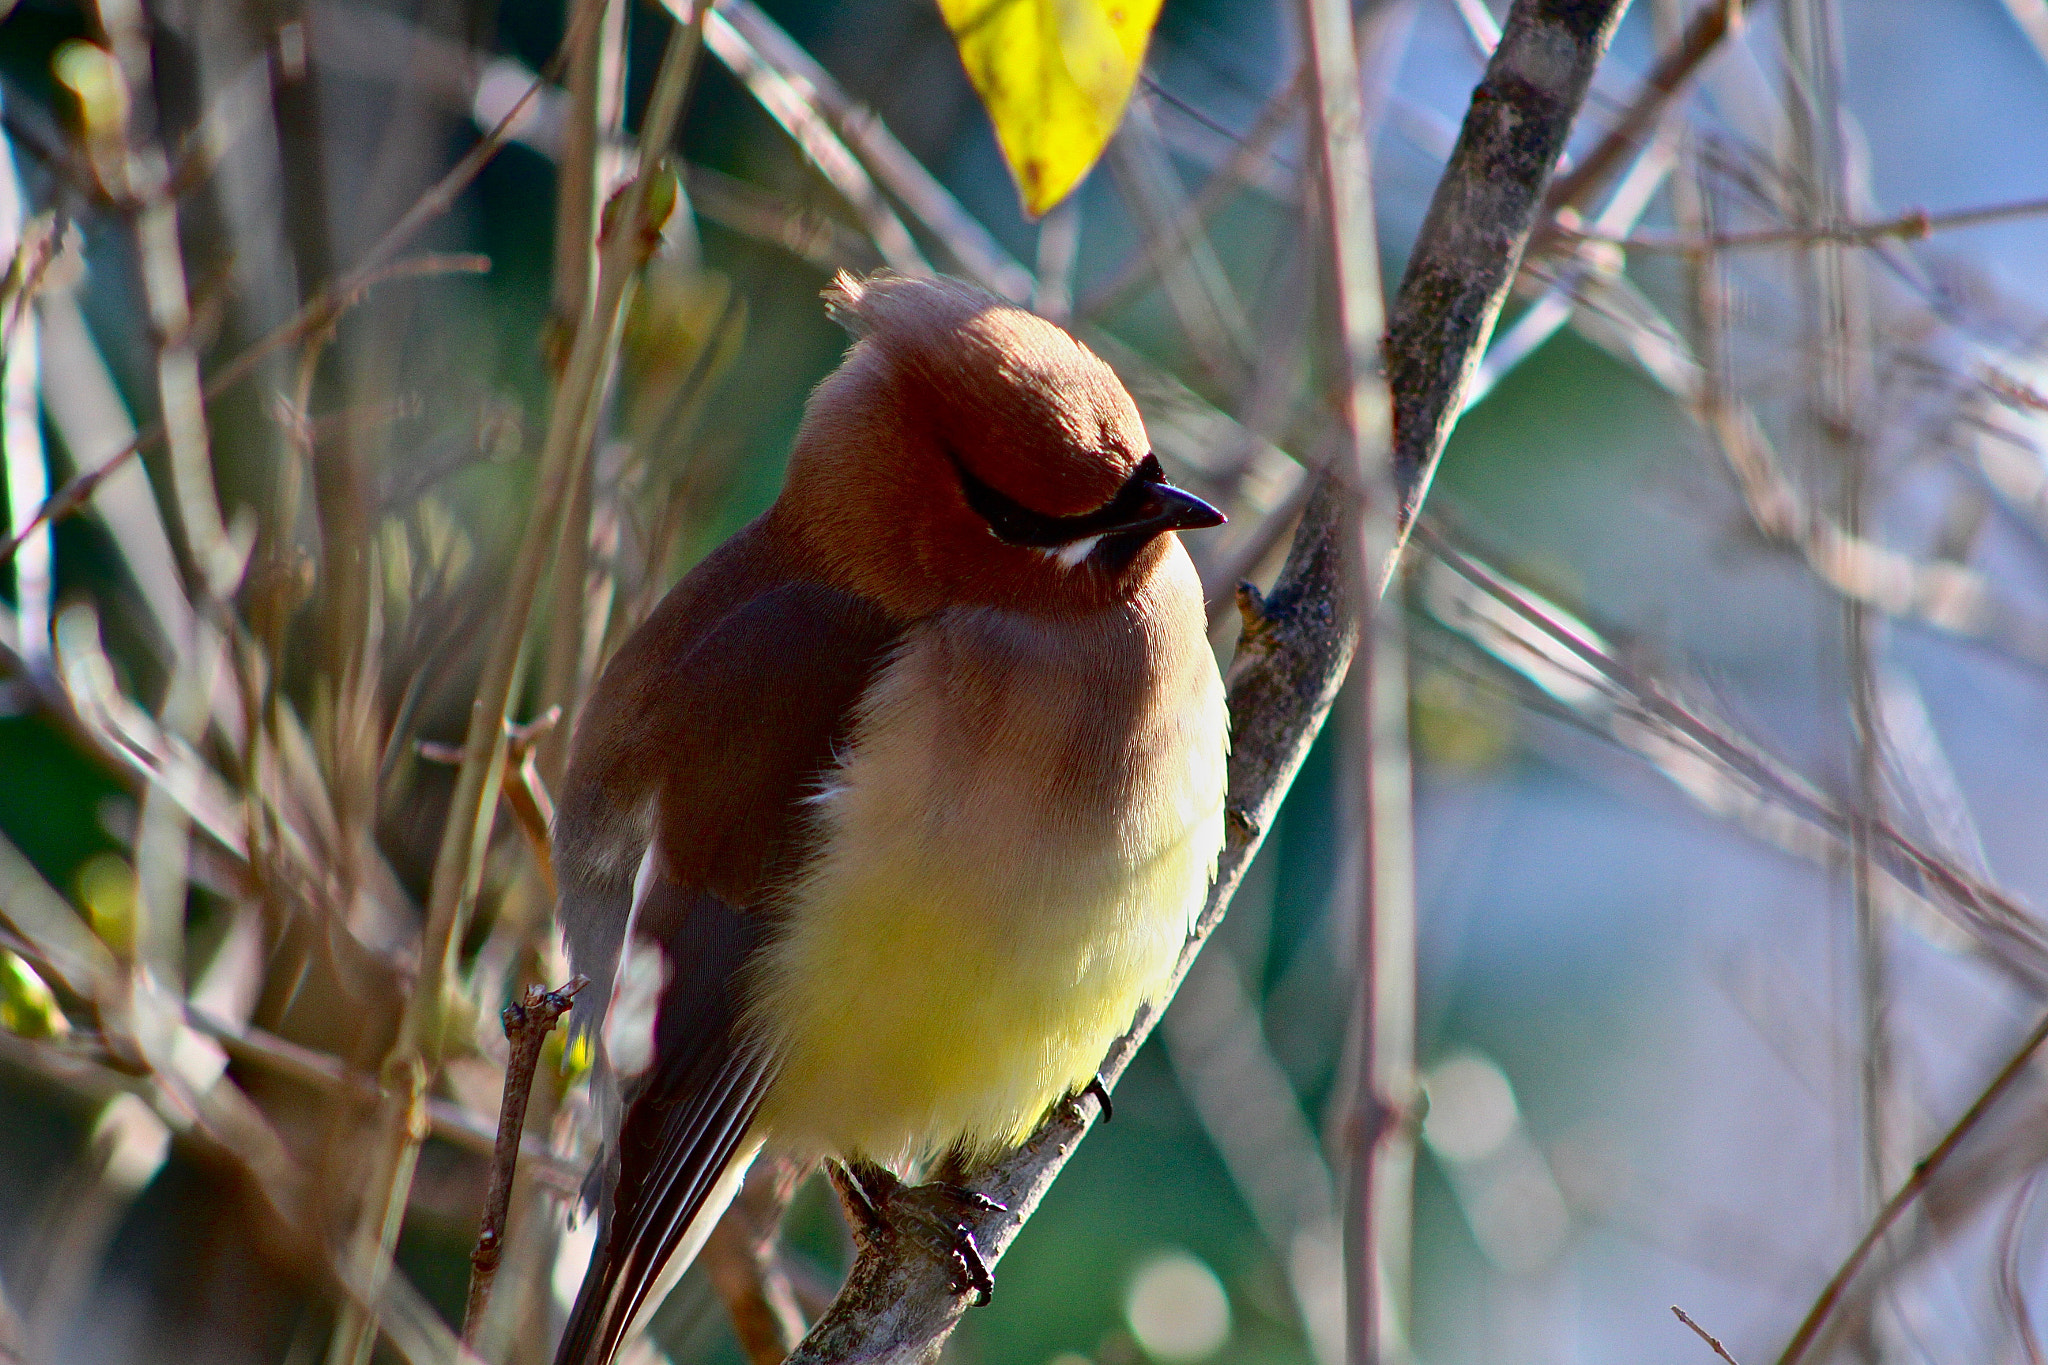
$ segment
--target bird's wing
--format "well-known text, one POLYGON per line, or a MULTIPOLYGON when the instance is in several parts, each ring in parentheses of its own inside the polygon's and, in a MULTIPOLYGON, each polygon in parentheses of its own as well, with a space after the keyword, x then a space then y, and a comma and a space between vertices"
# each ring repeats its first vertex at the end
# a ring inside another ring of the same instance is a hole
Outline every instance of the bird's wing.
MULTIPOLYGON (((602 1237, 558 1352, 558 1365, 600 1365, 609 1361, 674 1252, 699 1220, 716 1218, 709 1202, 740 1149, 776 1062, 745 1035, 746 964, 773 931, 773 894, 806 860, 810 825, 803 805, 833 764, 834 746, 849 734, 855 708, 895 638, 895 627, 866 600, 813 585, 784 583, 728 614, 675 657, 653 660, 662 673, 646 714, 630 717, 586 714, 585 726, 630 724, 646 745, 640 762, 655 765, 650 848, 637 884, 628 954, 660 953, 650 1064, 628 1083, 602 1237)), ((619 1026, 627 1027, 628 992, 621 992, 619 1026)))
POLYGON ((762 916, 733 908, 709 893, 692 893, 658 873, 640 900, 641 916, 680 919, 685 929, 669 959, 677 964, 658 1002, 655 1071, 634 1086, 616 1142, 608 1154, 612 1187, 601 1236, 558 1349, 557 1365, 602 1365, 609 1361, 662 1278, 662 1270, 701 1218, 697 1246, 732 1194, 730 1187, 714 1207, 713 1194, 736 1156, 773 1070, 772 1060, 737 1036, 741 1011, 732 980, 762 936, 762 916))

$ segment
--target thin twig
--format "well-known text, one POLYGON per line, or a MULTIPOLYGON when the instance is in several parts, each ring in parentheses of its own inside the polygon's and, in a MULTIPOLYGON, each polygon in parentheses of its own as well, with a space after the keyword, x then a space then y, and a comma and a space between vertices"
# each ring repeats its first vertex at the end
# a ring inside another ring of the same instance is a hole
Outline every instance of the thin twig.
POLYGON ((2048 1015, 2043 1016, 1997 1073, 1944 1136, 1915 1165, 1905 1181, 1882 1206, 1862 1236, 1824 1286, 1778 1359, 1775 1365, 1798 1365, 1829 1321, 1844 1292, 1878 1246, 1963 1141, 2026 1069, 2032 1056, 2048 1038, 2048 1015))
MULTIPOLYGON (((324 331, 375 288, 384 283, 449 274, 483 274, 491 268, 489 257, 472 253, 435 253, 398 261, 361 273, 323 292, 280 327, 246 349, 205 382, 201 392, 202 403, 210 404, 256 372, 261 362, 279 350, 324 331)), ((129 461, 164 438, 161 423, 151 423, 92 469, 80 472, 52 493, 26 524, 0 546, 0 564, 5 564, 28 536, 45 523, 60 520, 81 508, 108 478, 119 472, 129 461)))
POLYGON ((501 1016, 510 1047, 491 1174, 474 1251, 461 1338, 466 1345, 474 1345, 503 1252, 506 1222, 528 1104, 541 1051, 547 1037, 588 980, 580 974, 558 989, 529 986, 522 1000, 506 1005, 501 1016))
POLYGON ((1154 256, 1166 300, 1202 372, 1223 392, 1242 393, 1248 378, 1252 347, 1246 315, 1210 242, 1205 224, 1192 222, 1169 249, 1164 243, 1168 224, 1183 220, 1188 197, 1166 153, 1148 100, 1133 100, 1105 153, 1115 184, 1154 256))
MULTIPOLYGON (((554 814, 554 805, 536 760, 541 746, 555 731, 564 711, 557 703, 528 723, 506 725, 506 742, 501 779, 501 794, 532 851, 548 900, 554 900, 556 887, 550 835, 554 814)), ((415 746, 420 756, 430 761, 458 766, 463 760, 463 747, 422 740, 415 746)))
MULTIPOLYGON (((1594 343, 1636 366, 1673 396, 1724 456, 1754 526, 1765 540, 1799 555, 1820 582, 1844 597, 1862 601, 1884 613, 1987 644, 2036 669, 2048 668, 2048 621, 1995 592, 1986 575, 1959 562, 1925 563, 1848 529, 1804 498, 1754 409, 1731 394, 1721 353, 1727 329, 1726 306, 1715 278, 1722 258, 1709 253, 1693 256, 1695 310, 1702 337, 1689 347, 1642 293, 1619 276, 1582 272, 1609 304, 1598 308, 1589 289, 1569 316, 1573 326, 1594 343)), ((1694 191, 1686 181, 1676 193, 1682 213, 1690 210, 1694 191)), ((1523 317, 1534 318, 1541 302, 1523 317)))
POLYGON ((24 525, 10 542, 23 546, 12 564, 16 618, 12 635, 27 672, 38 673, 48 670, 54 574, 54 543, 46 529, 31 535, 34 509, 48 497, 49 467, 40 412, 43 378, 41 307, 37 297, 60 235, 52 223, 32 219, 5 140, 0 137, 0 243, 9 259, 7 280, 0 281, 0 301, 8 314, 0 322, 0 489, 5 491, 9 522, 24 525))
POLYGON ((1175 1074, 1265 1240, 1286 1275, 1316 1365, 1343 1365, 1347 1359, 1344 1314, 1347 1299, 1336 1182, 1302 1110, 1296 1087, 1268 1045, 1258 1005, 1245 989, 1244 968, 1224 944, 1211 945, 1196 961, 1161 1026, 1161 1036, 1175 1074))
POLYGON ((1698 11, 1677 44, 1654 65, 1633 102, 1594 149, 1556 179, 1542 201, 1541 222, 1534 235, 1531 251, 1546 250, 1554 234, 1562 234, 1555 221, 1560 210, 1582 206, 1643 141, 1727 35, 1740 30, 1744 17, 1744 0, 1713 0, 1698 11))
POLYGON ((1739 1363, 1717 1338, 1708 1332, 1695 1321, 1681 1308, 1672 1304, 1671 1310, 1681 1323, 1692 1331, 1713 1350, 1718 1357, 1729 1365, 1739 1365, 1739 1363))
POLYGON ((157 121, 149 25, 138 0, 100 0, 98 15, 136 113, 110 132, 120 154, 121 197, 133 198, 136 248, 149 320, 155 334, 157 395, 169 458, 171 496, 192 597, 218 601, 234 591, 246 557, 232 548, 214 482, 194 320, 180 238, 180 209, 169 179, 169 163, 147 124, 157 121))
POLYGON ((564 344, 555 352, 558 360, 566 359, 566 340, 585 310, 595 265, 598 216, 608 188, 602 170, 606 139, 617 134, 615 123, 624 92, 605 80, 609 45, 623 40, 624 0, 572 0, 577 9, 587 12, 572 16, 573 45, 566 43, 567 86, 565 112, 556 158, 558 176, 550 328, 564 344))
MULTIPOLYGON (((1438 559, 1532 625, 1589 668, 1595 676, 1612 683, 1643 718, 1664 727, 1734 773, 1846 839, 1848 818, 1830 800, 1749 744, 1721 730, 1621 662, 1551 618, 1502 577, 1458 549, 1425 517, 1416 526, 1414 538, 1438 559)), ((1885 859, 1899 876, 1920 879, 1953 908, 1959 922, 1981 941, 2009 954, 2018 953, 2023 975, 2033 981, 2048 979, 2048 937, 2035 914, 2008 895, 1928 851, 1890 822, 1879 820, 1873 830, 1885 859)))
POLYGON ((1341 1212, 1349 1359, 1360 1363, 1402 1359, 1407 1353, 1411 1248, 1413 1139, 1406 1117, 1414 1108, 1415 941, 1404 651, 1398 604, 1383 604, 1370 588, 1378 565, 1392 558, 1400 499, 1399 477, 1390 457, 1391 410, 1387 385, 1374 363, 1385 321, 1361 87, 1350 6, 1343 0, 1301 0, 1300 15, 1310 73, 1306 97, 1316 152, 1315 211, 1328 252, 1336 310, 1334 406, 1341 443, 1333 465, 1355 496, 1345 519, 1348 595, 1363 647, 1343 734, 1351 843, 1358 849, 1350 1017, 1346 1033, 1341 1120, 1341 1212))
MULTIPOLYGON (((729 22, 767 62, 804 91, 880 185, 912 214, 921 227, 943 246, 947 255, 962 272, 995 294, 1021 304, 1031 300, 1034 284, 1032 274, 903 146, 872 111, 852 100, 831 75, 768 17, 754 0, 731 0, 713 14, 713 27, 729 22)), ((662 0, 673 9, 680 0, 662 0)))
POLYGON ((788 133, 811 163, 854 212, 887 265, 904 273, 925 274, 931 270, 908 230, 861 163, 820 110, 810 87, 799 84, 769 62, 725 16, 715 12, 705 36, 712 51, 773 119, 788 133))
MULTIPOLYGON (((585 310, 597 263, 599 215, 614 174, 625 93, 623 54, 627 5, 621 0, 576 0, 580 4, 600 8, 570 63, 567 111, 559 158, 552 310, 548 325, 553 361, 568 359, 568 341, 585 310)), ((592 518, 597 494, 596 462, 589 459, 572 487, 557 546, 549 631, 541 680, 540 702, 575 716, 586 680, 581 669, 591 552, 592 518)), ((567 726, 543 738, 536 772, 557 779, 567 755, 567 726)))
MULTIPOLYGON (((558 55, 497 124, 369 249, 348 274, 327 285, 285 322, 236 356, 202 387, 200 402, 209 403, 253 373, 266 357, 328 327, 379 282, 413 275, 488 269, 488 261, 476 256, 428 256, 415 263, 392 265, 392 258, 428 224, 448 211, 481 170, 510 139, 534 100, 549 87, 562 58, 558 55)), ((81 472, 55 492, 27 525, 0 547, 0 565, 14 553, 21 539, 43 522, 67 516, 88 500, 100 483, 165 434, 162 425, 154 423, 92 470, 81 472)))
POLYGON ((1914 208, 1888 220, 1866 223, 1854 222, 1699 235, 1639 233, 1619 237, 1558 227, 1559 237, 1649 253, 1678 254, 1811 246, 1820 244, 1869 245, 1889 239, 1918 240, 1940 232, 2048 214, 2048 199, 2036 199, 1939 213, 1914 208))
MULTIPOLYGON (((1847 818, 1838 805, 1754 745, 1725 734, 1715 747, 1694 739, 1690 730, 1657 714, 1657 700, 1676 691, 1671 682, 1610 662, 1597 667, 1582 664, 1568 640, 1598 641, 1589 628, 1517 586, 1508 590, 1520 606, 1508 606, 1501 594, 1469 573, 1437 555, 1437 572, 1425 571, 1420 595, 1428 613, 1518 679, 1520 702, 1628 751, 1654 768, 1705 814, 1732 824, 1768 845, 1833 872, 1848 857, 1847 818), (1751 756, 1746 767, 1721 756, 1735 751, 1751 756)), ((1975 954, 2023 992, 2036 992, 2048 978, 2048 959, 2020 923, 1992 925, 1980 907, 1956 902, 1938 893, 1893 847, 1890 827, 1880 826, 1884 855, 1879 861, 1888 912, 1917 926, 1924 938, 1975 954)), ((1506 581, 1495 569, 1484 569, 1497 585, 1506 581)), ((1417 537, 1430 535, 1427 517, 1417 537)), ((1714 724, 1694 713, 1698 725, 1714 724)))
POLYGON ((1167 257, 1184 249, 1204 228, 1211 217, 1240 188, 1251 168, 1262 160, 1297 117, 1309 70, 1304 62, 1285 86, 1270 97, 1249 132, 1235 142, 1231 154, 1170 221, 1149 235, 1111 277, 1090 291, 1076 306, 1075 316, 1088 321, 1097 320, 1156 274, 1167 257))
MULTIPOLYGON (((374 1101, 382 1092, 375 1076, 354 1069, 337 1057, 298 1044, 253 1025, 238 1025, 189 1004, 184 1017, 194 1028, 220 1042, 233 1058, 324 1089, 342 1087, 360 1099, 374 1101)), ((471 1155, 490 1157, 495 1149, 495 1129, 485 1116, 437 1095, 428 1098, 427 1113, 433 1136, 471 1155)), ((581 1191, 581 1170, 540 1141, 530 1138, 522 1140, 521 1151, 539 1181, 563 1196, 574 1197, 581 1191)))

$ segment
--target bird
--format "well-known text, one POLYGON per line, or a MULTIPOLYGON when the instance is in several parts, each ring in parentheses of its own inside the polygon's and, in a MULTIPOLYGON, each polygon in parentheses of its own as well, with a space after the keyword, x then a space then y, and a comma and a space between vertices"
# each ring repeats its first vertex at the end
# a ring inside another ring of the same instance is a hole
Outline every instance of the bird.
POLYGON ((955 1183, 906 1184, 914 1171, 960 1172, 1019 1145, 1054 1106, 1102 1086, 1095 1069, 1142 1005, 1162 999, 1213 876, 1223 840, 1228 717, 1194 566, 1177 533, 1222 524, 1222 512, 1166 479, 1135 403, 1110 366, 1056 324, 945 276, 840 274, 824 292, 826 312, 853 336, 842 364, 811 393, 774 504, 685 575, 609 660, 577 720, 553 831, 562 936, 574 969, 594 983, 577 1002, 577 1028, 593 1040, 595 1112, 607 1138, 585 1191, 600 1220, 594 1252, 559 1345, 556 1365, 607 1365, 695 1255, 759 1152, 830 1166, 851 1217, 942 1229, 960 1293, 993 1288, 958 1206, 988 1206, 955 1183))

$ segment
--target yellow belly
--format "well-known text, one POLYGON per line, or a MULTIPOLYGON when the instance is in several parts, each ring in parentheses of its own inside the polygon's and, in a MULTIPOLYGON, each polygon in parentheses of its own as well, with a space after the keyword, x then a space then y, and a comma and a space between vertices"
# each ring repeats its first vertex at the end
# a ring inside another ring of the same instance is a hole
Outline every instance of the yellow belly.
POLYGON ((1196 851, 1192 836, 1133 878, 1120 895, 1089 897, 1091 903, 1032 907, 1057 923, 1011 924, 978 899, 985 888, 885 868, 811 911, 778 955, 775 1009, 786 1041, 779 1077, 760 1118, 778 1147, 902 1162, 958 1144, 977 1150, 1004 1150, 1025 1138, 1049 1105, 1085 1084, 1142 1002, 1160 993, 1184 941, 1192 905, 1198 906, 1211 855, 1196 851))
POLYGON ((959 1145, 979 1154, 1015 1146, 1055 1101, 1083 1086, 1142 1003, 1161 994, 1209 883, 1222 836, 1225 723, 1220 682, 1204 651, 1118 753, 1099 756, 1116 770, 1088 774, 1085 760, 1042 762, 1048 746, 1105 741, 1076 739, 1065 707, 1045 707, 1043 691, 999 701, 980 743, 963 743, 938 670, 899 660, 820 809, 825 848, 792 899, 785 934, 770 951, 755 993, 755 1021, 780 1055, 779 1076, 765 1099, 758 1124, 778 1149, 903 1162, 959 1145))

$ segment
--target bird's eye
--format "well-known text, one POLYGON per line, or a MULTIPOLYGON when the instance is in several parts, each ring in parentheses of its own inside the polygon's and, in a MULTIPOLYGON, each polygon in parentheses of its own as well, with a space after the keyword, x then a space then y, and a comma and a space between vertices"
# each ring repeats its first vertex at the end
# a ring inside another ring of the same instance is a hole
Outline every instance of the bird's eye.
POLYGON ((1053 516, 1031 510, 977 478, 956 453, 950 452, 968 506, 986 521, 995 537, 1011 545, 1041 548, 1059 547, 1117 530, 1130 522, 1154 498, 1153 490, 1165 483, 1163 470, 1155 455, 1147 454, 1112 500, 1092 511, 1068 516, 1053 516))

